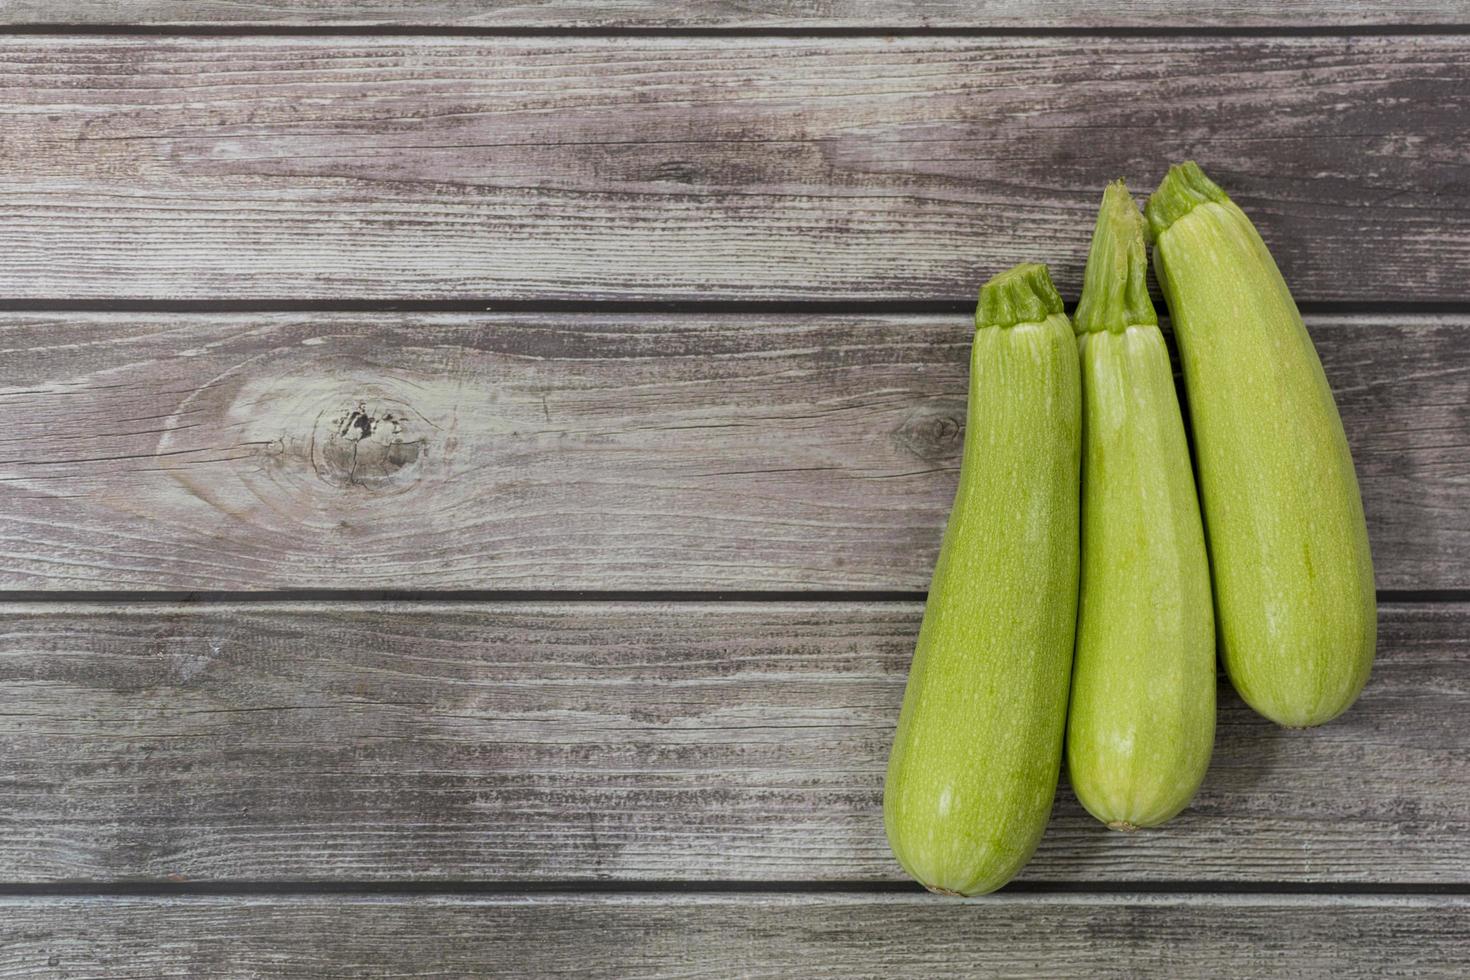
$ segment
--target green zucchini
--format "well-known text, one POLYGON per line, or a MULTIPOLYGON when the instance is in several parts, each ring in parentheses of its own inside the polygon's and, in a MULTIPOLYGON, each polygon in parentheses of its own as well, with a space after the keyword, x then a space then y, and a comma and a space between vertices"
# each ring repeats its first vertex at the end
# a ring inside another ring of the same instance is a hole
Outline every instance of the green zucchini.
POLYGON ((992 278, 981 290, 972 352, 967 429, 958 489, 929 592, 890 759, 885 790, 885 824, 893 852, 906 871, 932 891, 962 895, 989 893, 1007 882, 1030 858, 1044 830, 1058 782, 1074 634, 1077 595, 1080 398, 1077 357, 1072 328, 1044 265, 1022 265, 992 278))
POLYGON ((1216 664, 1210 578, 1198 500, 1168 352, 1148 292, 1144 219, 1121 180, 1106 189, 1087 261, 1083 292, 1075 319, 1083 393, 1082 514, 1079 614, 1066 742, 1067 768, 1072 789, 1089 813, 1116 830, 1156 826, 1177 814, 1193 797, 1208 768, 1214 736, 1216 664))
POLYGON ((1285 282, 1255 227, 1229 197, 1192 162, 1174 167, 1146 205, 1155 240, 1155 265, 1180 349, 1214 584, 1219 649, 1228 675, 1242 698, 1264 716, 1289 727, 1311 727, 1336 717, 1354 701, 1367 680, 1375 650, 1376 614, 1373 573, 1363 508, 1342 423, 1318 357, 1285 282))

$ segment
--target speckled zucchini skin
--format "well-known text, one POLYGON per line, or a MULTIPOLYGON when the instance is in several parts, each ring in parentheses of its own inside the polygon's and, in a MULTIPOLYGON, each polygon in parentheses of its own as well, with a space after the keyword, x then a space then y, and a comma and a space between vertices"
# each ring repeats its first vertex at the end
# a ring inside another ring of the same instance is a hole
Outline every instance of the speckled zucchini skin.
POLYGON ((1032 855, 1046 824, 1059 776, 1076 613, 1078 558, 1080 398, 1076 341, 1044 266, 1027 265, 1000 274, 982 289, 971 363, 969 409, 959 486, 931 586, 889 765, 885 794, 885 819, 890 845, 909 874, 934 891, 968 896, 992 891, 1010 880, 1032 855))
POLYGON ((1147 261, 1143 217, 1120 181, 1106 191, 1087 263, 1083 295, 1076 315, 1083 395, 1082 533, 1079 615, 1066 746, 1069 781, 1080 802, 1096 818, 1117 830, 1156 826, 1174 816, 1191 801, 1208 768, 1214 737, 1216 663, 1210 577, 1200 510, 1168 353, 1147 288, 1147 261))
POLYGON ((1290 728, 1318 725, 1339 715, 1355 700, 1369 676, 1376 643, 1376 604, 1368 536, 1353 463, 1340 418, 1317 354, 1279 269, 1249 219, 1195 164, 1175 166, 1148 203, 1147 214, 1155 239, 1155 266, 1179 345, 1193 432, 1212 573, 1220 653, 1234 688, 1260 714, 1290 728))

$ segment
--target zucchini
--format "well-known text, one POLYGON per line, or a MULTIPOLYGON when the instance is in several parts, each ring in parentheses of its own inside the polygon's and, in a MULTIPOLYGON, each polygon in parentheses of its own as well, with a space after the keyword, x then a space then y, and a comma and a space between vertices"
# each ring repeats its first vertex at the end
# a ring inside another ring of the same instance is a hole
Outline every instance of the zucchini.
POLYGON ((972 352, 967 429, 958 489, 932 581, 890 759, 884 796, 886 829, 893 852, 906 871, 932 891, 969 896, 995 890, 1012 878, 1034 852, 1048 818, 1059 777, 1077 599, 1080 397, 1075 338, 1045 265, 1021 265, 991 279, 981 290, 972 352))
POLYGON ((1228 676, 1243 699, 1264 716, 1289 727, 1323 724, 1347 709, 1367 682, 1377 639, 1373 572, 1363 508, 1344 430, 1321 364, 1286 284, 1259 234, 1244 213, 1192 162, 1173 167, 1146 207, 1155 242, 1155 266, 1179 345, 1193 433, 1214 586, 1219 648, 1228 676))
POLYGON ((1158 825, 1176 815, 1193 797, 1208 768, 1214 736, 1216 663, 1209 569, 1197 495, 1169 356, 1148 291, 1144 220, 1122 180, 1106 189, 1088 257, 1082 296, 1075 316, 1083 395, 1082 511, 1079 614, 1066 742, 1070 785, 1087 811, 1113 829, 1127 830, 1158 825))

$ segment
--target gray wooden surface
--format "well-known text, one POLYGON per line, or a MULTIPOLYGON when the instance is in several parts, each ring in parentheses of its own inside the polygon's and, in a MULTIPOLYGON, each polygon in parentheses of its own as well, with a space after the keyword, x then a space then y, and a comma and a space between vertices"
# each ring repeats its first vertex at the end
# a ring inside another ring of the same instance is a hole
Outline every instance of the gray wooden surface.
POLYGON ((0 42, 0 102, 15 107, 0 118, 7 187, 0 241, 11 299, 392 300, 397 299, 874 301, 970 304, 983 277, 1020 259, 1052 262, 1060 286, 1075 299, 1100 186, 1124 174, 1145 192, 1174 160, 1197 154, 1259 221, 1302 301, 1456 301, 1470 275, 1470 186, 1463 180, 1464 134, 1470 127, 1470 39, 1459 34, 1358 37, 720 38, 23 37, 0 42))
POLYGON ((11 0, 0 5, 0 24, 220 26, 224 25, 411 26, 477 27, 482 29, 604 27, 740 29, 767 28, 923 30, 928 28, 1255 27, 1374 25, 1466 25, 1470 17, 1460 0, 1353 0, 1345 4, 1319 0, 1223 0, 1209 3, 1180 3, 1175 0, 1102 0, 1081 4, 1068 0, 850 0, 780 0, 755 4, 746 0, 684 0, 680 2, 567 0, 205 0, 11 0))
MULTIPOLYGON (((116 314, 0 314, 0 404, 8 413, 0 475, 10 505, 0 510, 0 582, 13 589, 477 588, 925 590, 956 482, 965 412, 969 317, 951 316, 116 314)), ((1339 399, 1365 495, 1380 588, 1470 588, 1470 449, 1470 317, 1415 314, 1313 317, 1309 322, 1339 399)))
POLYGON ((552 3, 0 1, 0 927, 0 977, 616 976, 1459 977, 1470 975, 1470 295, 1470 9, 1454 2, 986 3, 552 3), (1258 222, 1297 293, 1340 403, 1364 491, 1382 601, 1380 659, 1360 704, 1327 728, 1287 733, 1252 715, 1223 684, 1215 762, 1194 806, 1163 830, 1120 836, 1086 818, 1064 785, 1042 850, 1012 889, 972 903, 938 901, 905 881, 881 835, 881 773, 964 433, 968 309, 982 278, 1020 259, 1046 260, 1073 301, 1102 182, 1123 175, 1143 197, 1170 162, 1192 154, 1227 185, 1258 222))
MULTIPOLYGON (((0 606, 0 687, 25 694, 0 717, 10 780, 1 798, 0 881, 410 880, 903 881, 884 840, 881 817, 882 774, 922 607, 917 602, 563 603, 141 605, 0 606)), ((1462 883, 1470 860, 1470 723, 1470 604, 1387 604, 1374 682, 1347 717, 1318 731, 1288 732, 1253 714, 1223 685, 1216 750, 1206 784, 1190 810, 1163 829, 1130 835, 1107 831, 1063 792, 1047 836, 1022 882, 1117 882, 1462 883)))
POLYGON ((1375 897, 1166 895, 1004 896, 981 903, 939 902, 926 896, 725 895, 692 894, 615 896, 515 895, 481 898, 36 899, 0 901, 0 977, 34 976, 323 978, 525 976, 731 978, 856 978, 1000 976, 1052 980, 1059 976, 1216 980, 1220 977, 1340 978, 1346 976, 1457 980, 1466 974, 1464 934, 1470 899, 1464 896, 1375 897))

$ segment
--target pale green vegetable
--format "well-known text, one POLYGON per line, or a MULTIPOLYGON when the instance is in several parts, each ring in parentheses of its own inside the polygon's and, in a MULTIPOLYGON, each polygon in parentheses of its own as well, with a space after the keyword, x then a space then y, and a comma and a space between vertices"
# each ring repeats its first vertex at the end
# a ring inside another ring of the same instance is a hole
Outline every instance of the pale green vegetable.
POLYGON ((1188 449, 1168 354, 1148 292, 1144 219, 1121 180, 1106 189, 1092 242, 1076 318, 1083 396, 1081 579, 1076 647, 1066 745, 1069 780, 1081 803, 1093 816, 1116 829, 1151 827, 1170 819, 1188 804, 1204 777, 1211 755, 1215 722, 1215 647, 1208 560, 1188 449))
POLYGON ((1080 396, 1075 338, 1044 265, 1022 265, 995 277, 981 289, 972 354, 968 417, 959 487, 934 574, 889 765, 885 794, 885 820, 891 848, 907 872, 933 891, 964 895, 990 892, 1006 883, 1032 855, 1046 824, 1059 777, 1077 599, 1080 396))
POLYGON ((1146 207, 1155 242, 1155 264, 1181 352, 1213 578, 1220 652, 1233 686, 1254 709, 1283 726, 1319 725, 1346 710, 1367 681, 1375 649, 1376 619, 1374 583, 1365 519, 1348 444, 1324 371, 1286 284, 1257 231, 1241 210, 1193 162, 1173 167, 1146 207))

